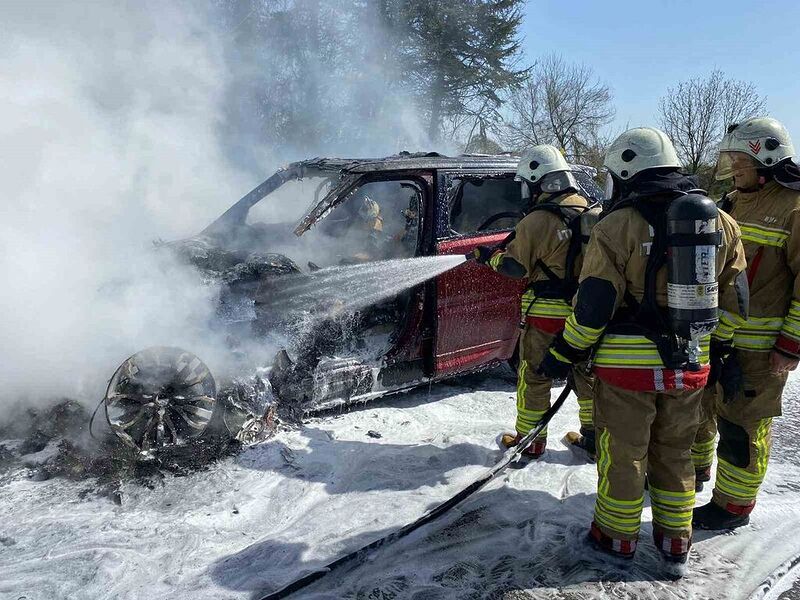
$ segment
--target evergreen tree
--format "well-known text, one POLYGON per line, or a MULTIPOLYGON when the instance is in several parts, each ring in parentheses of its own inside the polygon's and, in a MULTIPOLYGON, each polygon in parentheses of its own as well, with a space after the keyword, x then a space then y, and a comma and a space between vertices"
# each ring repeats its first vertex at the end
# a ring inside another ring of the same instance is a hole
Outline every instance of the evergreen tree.
POLYGON ((525 0, 400 0, 406 28, 400 42, 405 78, 411 86, 427 115, 429 136, 433 140, 439 140, 443 119, 448 116, 463 114, 478 107, 484 118, 486 113, 494 113, 502 102, 498 94, 503 90, 519 85, 525 78, 528 70, 517 68, 520 45, 517 35, 522 18, 521 8, 525 0))

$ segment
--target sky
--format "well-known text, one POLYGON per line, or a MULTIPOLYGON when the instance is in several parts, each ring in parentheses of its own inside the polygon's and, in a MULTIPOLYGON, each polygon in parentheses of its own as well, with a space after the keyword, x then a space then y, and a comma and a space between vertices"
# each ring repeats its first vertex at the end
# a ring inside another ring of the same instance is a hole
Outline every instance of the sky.
POLYGON ((800 1, 769 2, 758 0, 570 0, 529 0, 522 29, 525 58, 530 62, 551 52, 559 53, 569 60, 589 64, 614 93, 617 116, 611 127, 615 133, 629 127, 648 125, 657 126, 658 101, 670 86, 695 76, 705 76, 716 68, 735 78, 754 83, 760 94, 767 97, 767 111, 785 124, 794 139, 800 141, 800 1))

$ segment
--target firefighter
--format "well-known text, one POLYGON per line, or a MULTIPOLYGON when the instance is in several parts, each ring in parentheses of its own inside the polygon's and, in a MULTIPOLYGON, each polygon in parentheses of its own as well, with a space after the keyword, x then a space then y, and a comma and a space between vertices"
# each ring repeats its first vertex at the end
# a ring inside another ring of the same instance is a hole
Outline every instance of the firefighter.
POLYGON ((383 233, 383 220, 379 203, 369 196, 365 194, 358 204, 358 208, 350 224, 345 237, 346 246, 356 251, 340 262, 344 264, 360 263, 374 261, 383 259, 387 241, 383 233))
POLYGON ((750 284, 750 315, 745 325, 734 333, 730 363, 737 367, 721 375, 720 384, 708 390, 707 418, 700 428, 693 448, 696 467, 707 481, 713 456, 716 428, 720 437, 717 449, 718 466, 712 501, 694 511, 694 526, 714 530, 735 528, 747 524, 767 468, 772 420, 781 414, 781 397, 789 372, 796 369, 800 355, 800 170, 792 159, 796 155, 790 138, 782 123, 770 118, 754 118, 729 128, 721 143, 716 177, 720 180, 732 179, 735 190, 723 198, 721 205, 739 223, 748 264, 747 277, 750 284))
POLYGON ((726 333, 743 323, 746 301, 745 261, 738 226, 707 198, 692 193, 693 204, 711 209, 713 216, 687 222, 691 233, 682 234, 689 245, 696 231, 703 244, 690 249, 691 260, 682 263, 687 273, 674 274, 700 283, 711 273, 704 286, 671 283, 673 248, 666 252, 671 239, 670 208, 689 198, 695 183, 679 172, 679 162, 672 143, 660 129, 636 128, 624 133, 611 144, 604 163, 610 176, 613 207, 594 228, 585 255, 573 311, 567 318, 564 331, 556 337, 539 368, 547 377, 562 377, 575 364, 587 359, 593 348, 594 394, 598 479, 597 500, 588 538, 597 549, 621 559, 632 558, 636 549, 647 476, 653 516, 653 537, 670 573, 681 576, 691 543, 695 482, 690 450, 698 426, 700 401, 709 371, 709 333, 686 343, 676 334, 678 323, 673 314, 672 297, 678 298, 677 306, 698 307, 698 314, 714 320, 697 322, 709 332, 719 323, 726 333))
MULTIPOLYGON (((516 180, 521 182, 523 197, 530 197, 533 209, 517 225, 508 242, 501 248, 478 247, 476 258, 499 273, 515 278, 527 278, 529 285, 522 298, 520 357, 518 373, 516 431, 501 435, 501 444, 506 448, 515 446, 536 425, 550 405, 551 379, 536 372, 536 368, 557 332, 563 328, 564 320, 571 310, 569 304, 577 286, 580 258, 580 232, 572 233, 581 216, 590 212, 590 202, 577 193, 578 185, 563 155, 553 146, 541 145, 533 148, 520 159, 516 180)), ((591 458, 594 454, 594 433, 592 421, 591 381, 580 368, 571 373, 579 406, 582 435, 572 440, 576 447, 591 458)), ((537 459, 545 452, 547 434, 546 428, 523 453, 526 458, 537 459)))

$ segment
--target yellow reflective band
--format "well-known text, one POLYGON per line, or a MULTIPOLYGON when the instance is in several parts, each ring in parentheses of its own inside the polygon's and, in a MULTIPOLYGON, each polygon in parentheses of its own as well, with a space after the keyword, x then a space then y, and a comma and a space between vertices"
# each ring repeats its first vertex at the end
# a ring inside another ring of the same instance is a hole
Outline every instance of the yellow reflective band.
POLYGON ((598 441, 597 450, 598 490, 598 495, 607 493, 609 486, 608 474, 611 464, 611 458, 609 449, 610 443, 610 433, 605 429, 601 431, 598 441))
POLYGON ((594 514, 594 518, 597 523, 611 530, 631 535, 634 535, 638 533, 640 528, 640 524, 630 525, 618 522, 616 519, 610 518, 599 512, 596 507, 594 514))
POLYGON ((723 474, 734 482, 740 483, 744 485, 759 485, 763 480, 764 472, 750 472, 738 467, 732 465, 723 459, 719 459, 718 472, 723 474))
POLYGON ((539 316, 553 318, 565 318, 569 316, 572 310, 571 307, 564 302, 552 301, 546 301, 541 299, 537 299, 532 304, 528 312, 528 316, 539 316))
POLYGON ((655 488, 651 485, 649 489, 650 496, 652 501, 661 504, 672 506, 691 506, 694 504, 695 494, 695 490, 677 492, 673 491, 666 491, 655 488))
MULTIPOLYGON (((624 341, 616 340, 613 336, 607 335, 602 340, 593 360, 596 366, 627 368, 665 368, 657 347, 649 340, 640 335, 638 340, 631 339, 634 336, 626 336, 624 341)), ((706 336, 701 345, 701 353, 698 360, 702 366, 709 362, 709 346, 710 336, 706 336)))
POLYGON ((772 418, 764 418, 761 422, 758 428, 755 443, 759 453, 759 458, 757 464, 757 470, 763 480, 766 473, 768 460, 770 451, 770 435, 772 418))
POLYGON ((593 424, 593 400, 591 397, 585 398, 579 398, 577 399, 579 407, 579 420, 582 426, 587 426, 591 427, 593 424))
POLYGON ((571 364, 570 360, 565 357, 554 349, 555 348, 550 348, 549 352, 554 356, 560 361, 569 364, 571 364))
POLYGON ((695 442, 691 448, 692 462, 696 469, 708 467, 713 463, 713 459, 716 442, 716 437, 704 442, 695 442))
POLYGON ((528 366, 527 361, 522 360, 520 363, 518 371, 517 390, 517 411, 524 410, 524 398, 527 387, 525 376, 528 366))
POLYGON ((505 255, 505 252, 498 252, 490 257, 489 264, 492 269, 496 271, 498 270, 503 259, 505 255))
POLYGON ((580 349, 585 349, 594 345, 603 333, 604 328, 592 328, 579 324, 576 319, 573 312, 567 318, 565 323, 564 338, 571 346, 580 349))
POLYGON ((652 509, 653 521, 667 528, 674 529, 682 529, 690 527, 693 513, 692 510, 684 512, 677 513, 665 511, 653 505, 652 509))
POLYGON ((768 351, 771 350, 777 337, 777 333, 766 336, 760 336, 744 335, 737 331, 734 335, 734 346, 739 349, 758 352, 768 351))
POLYGON ((731 496, 740 500, 748 501, 756 499, 758 487, 747 486, 743 486, 735 483, 723 474, 718 471, 715 487, 720 491, 727 495, 731 496))
POLYGON ((765 227, 759 224, 741 222, 739 223, 742 234, 742 241, 761 245, 765 245, 780 248, 784 246, 789 237, 790 232, 783 229, 765 227))
MULTIPOLYGON (((521 361, 519 366, 517 388, 517 410, 516 429, 518 433, 525 435, 537 425, 546 411, 544 410, 527 410, 525 407, 525 397, 528 386, 526 382, 525 375, 529 367, 527 361, 521 361)), ((540 433, 539 439, 544 438, 548 435, 546 429, 540 433)))
POLYGON ((728 340, 732 339, 735 330, 743 326, 747 322, 744 318, 738 315, 733 314, 723 310, 724 311, 720 311, 718 328, 712 334, 714 338, 728 340))
POLYGON ((644 497, 636 501, 626 501, 614 500, 603 493, 599 493, 597 497, 598 504, 602 505, 603 509, 608 512, 616 512, 625 515, 638 515, 642 510, 644 503, 644 497))

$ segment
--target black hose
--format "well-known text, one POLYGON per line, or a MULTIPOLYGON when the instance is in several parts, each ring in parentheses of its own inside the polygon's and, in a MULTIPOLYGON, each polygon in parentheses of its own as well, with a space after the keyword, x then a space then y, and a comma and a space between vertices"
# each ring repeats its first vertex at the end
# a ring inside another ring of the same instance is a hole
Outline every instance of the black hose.
POLYGON ((259 600, 276 600, 287 597, 320 579, 338 567, 351 562, 357 564, 363 561, 370 552, 404 537, 441 516, 483 487, 518 459, 531 442, 546 428, 549 422, 566 400, 572 388, 567 384, 554 403, 545 413, 535 428, 530 432, 515 446, 507 451, 499 462, 489 469, 478 479, 452 497, 438 505, 413 522, 406 525, 396 531, 370 543, 359 549, 337 559, 298 579, 278 590, 264 596, 259 600))

